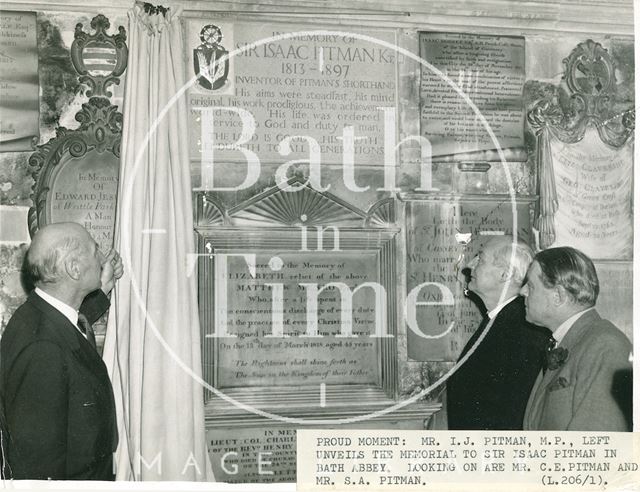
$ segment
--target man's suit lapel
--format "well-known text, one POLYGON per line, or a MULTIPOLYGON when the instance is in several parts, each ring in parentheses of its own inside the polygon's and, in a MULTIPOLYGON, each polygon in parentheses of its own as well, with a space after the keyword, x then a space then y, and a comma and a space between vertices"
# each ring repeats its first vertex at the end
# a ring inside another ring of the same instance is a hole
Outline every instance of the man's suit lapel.
POLYGON ((490 320, 487 316, 485 316, 476 330, 467 342, 464 347, 458 358, 462 358, 470 350, 473 345, 478 339, 486 330, 486 328, 490 320))
POLYGON ((49 326, 51 326, 50 335, 60 341, 62 346, 68 347, 75 357, 93 372, 98 371, 102 371, 104 366, 101 358, 97 352, 79 332, 78 330, 65 316, 35 293, 30 294, 29 300, 49 321, 49 326))
MULTIPOLYGON (((525 421, 537 428, 541 417, 542 407, 545 400, 545 396, 548 386, 556 380, 561 372, 561 368, 554 370, 541 371, 532 390, 527 410, 525 417, 525 421)), ((585 334, 589 326, 601 318, 594 308, 580 316, 574 323, 559 344, 559 347, 566 348, 569 352, 567 363, 571 364, 572 349, 582 338, 585 334)))
POLYGON ((476 341, 484 332, 488 332, 480 345, 477 349, 481 348, 482 344, 491 345, 492 350, 499 349, 505 345, 505 337, 512 336, 509 329, 516 314, 519 308, 519 304, 523 302, 521 298, 517 297, 502 308, 494 318, 491 320, 485 312, 481 322, 476 330, 464 347, 459 357, 462 358, 471 348, 476 341), (490 336, 493 339, 490 344, 488 340, 490 336))

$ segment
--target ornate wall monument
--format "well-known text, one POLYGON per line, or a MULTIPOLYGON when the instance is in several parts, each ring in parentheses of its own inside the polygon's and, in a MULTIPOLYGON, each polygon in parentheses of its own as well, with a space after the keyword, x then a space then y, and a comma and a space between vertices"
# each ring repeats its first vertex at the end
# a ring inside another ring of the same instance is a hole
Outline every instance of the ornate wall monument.
POLYGON ((400 367, 406 364, 406 357, 398 352, 398 300, 396 268, 399 230, 395 218, 395 200, 383 198, 365 211, 327 192, 317 192, 294 177, 284 186, 275 186, 227 210, 213 193, 201 193, 195 198, 200 304, 202 324, 204 379, 210 384, 206 410, 212 463, 217 477, 230 481, 281 481, 295 478, 295 427, 289 422, 334 425, 410 428, 422 428, 423 421, 439 407, 422 401, 359 425, 358 418, 398 404, 400 367), (269 452, 273 477, 258 477, 258 452, 269 452), (243 469, 238 476, 227 472, 234 463, 243 469), (240 453, 226 464, 221 459, 228 452, 240 453))
MULTIPOLYGON (((56 128, 56 136, 38 148, 28 160, 34 180, 31 206, 28 215, 28 224, 31 237, 41 227, 47 224, 59 222, 76 222, 84 226, 96 241, 101 251, 106 255, 113 245, 119 169, 120 147, 122 135, 122 115, 110 100, 112 94, 109 87, 120 82, 120 77, 126 69, 128 51, 125 30, 121 25, 115 35, 106 34, 110 26, 109 20, 101 14, 91 20, 92 34, 84 33, 82 24, 77 24, 70 53, 73 66, 77 72, 79 82, 87 87, 86 94, 89 98, 74 117, 81 124, 73 130, 60 126, 56 128)), ((106 317, 94 324, 97 344, 100 350, 104 341, 106 326, 106 317)))
POLYGON ((632 314, 633 228, 633 158, 635 118, 632 84, 629 79, 628 68, 599 43, 589 39, 578 44, 563 61, 564 71, 561 85, 544 87, 543 95, 529 109, 527 116, 529 127, 536 137, 535 161, 537 166, 539 205, 536 210, 535 227, 540 230, 540 247, 569 246, 578 248, 594 260, 601 284, 598 310, 631 338, 633 330, 632 314))
POLYGON ((126 68, 128 53, 124 28, 120 27, 117 34, 109 36, 106 32, 110 26, 109 20, 103 15, 97 15, 91 22, 93 34, 84 33, 81 23, 76 26, 74 42, 71 47, 71 60, 79 76, 79 81, 88 87, 86 94, 89 99, 76 114, 75 119, 81 124, 77 129, 56 128, 56 137, 39 147, 28 161, 33 170, 34 183, 32 199, 33 205, 29 212, 29 230, 32 235, 44 224, 68 221, 80 223, 90 232, 104 253, 112 247, 119 168, 120 147, 122 128, 122 115, 110 101, 111 94, 109 87, 120 82, 119 78, 126 68))
POLYGON ((616 61, 606 49, 591 39, 579 44, 564 61, 564 84, 557 88, 555 93, 537 102, 528 114, 528 121, 537 136, 538 189, 540 194, 540 204, 536 224, 541 233, 541 247, 568 245, 579 248, 594 259, 630 259, 632 254, 632 171, 633 163, 632 136, 635 126, 635 109, 630 103, 625 104, 616 97, 619 83, 616 79, 616 61))

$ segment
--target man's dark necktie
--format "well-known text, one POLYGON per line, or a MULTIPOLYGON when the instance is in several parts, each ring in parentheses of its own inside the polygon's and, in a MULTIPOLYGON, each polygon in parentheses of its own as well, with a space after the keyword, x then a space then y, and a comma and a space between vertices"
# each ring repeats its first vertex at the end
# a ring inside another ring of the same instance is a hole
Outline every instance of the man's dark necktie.
POLYGON ((556 339, 552 336, 550 336, 547 342, 547 346, 543 355, 543 359, 542 366, 543 376, 547 372, 549 364, 549 354, 556 348, 557 344, 556 339))
POLYGON ((78 326, 83 334, 85 334, 87 340, 94 349, 96 349, 95 334, 91 325, 86 317, 82 313, 78 313, 78 326))

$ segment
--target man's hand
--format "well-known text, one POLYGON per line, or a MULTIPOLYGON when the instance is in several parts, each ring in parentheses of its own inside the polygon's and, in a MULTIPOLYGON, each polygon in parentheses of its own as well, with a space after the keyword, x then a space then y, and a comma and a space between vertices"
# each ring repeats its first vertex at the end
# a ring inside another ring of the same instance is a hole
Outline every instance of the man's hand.
POLYGON ((104 262, 102 265, 101 282, 101 290, 107 295, 113 288, 116 280, 122 277, 124 271, 121 257, 115 249, 111 249, 104 262))

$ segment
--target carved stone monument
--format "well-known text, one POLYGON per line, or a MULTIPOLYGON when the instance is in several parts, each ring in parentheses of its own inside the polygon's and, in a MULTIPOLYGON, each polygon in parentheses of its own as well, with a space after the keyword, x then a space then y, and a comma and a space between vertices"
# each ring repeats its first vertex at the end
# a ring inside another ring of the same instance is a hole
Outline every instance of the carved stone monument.
MULTIPOLYGON (((399 229, 395 223, 395 199, 383 198, 365 211, 327 192, 318 192, 294 177, 283 185, 274 186, 227 210, 213 193, 199 194, 195 200, 204 378, 208 385, 206 411, 209 448, 216 478, 227 481, 291 481, 295 479, 295 428, 303 425, 356 427, 360 417, 394 407, 399 403, 400 364, 406 357, 398 351, 399 317, 396 267, 399 229), (259 474, 258 463, 267 460, 273 475, 259 474), (237 465, 238 474, 229 472, 237 465)), ((380 428, 419 428, 438 406, 420 401, 372 419, 368 417, 359 425, 380 428)))
POLYGON ((598 43, 588 40, 579 44, 564 61, 564 85, 554 88, 533 106, 528 114, 528 123, 536 135, 536 157, 538 168, 538 189, 540 204, 535 225, 540 231, 541 247, 560 246, 575 246, 594 259, 630 259, 632 254, 632 187, 633 155, 632 144, 635 125, 635 111, 632 104, 617 99, 616 60, 598 43))
POLYGON ((126 35, 123 27, 114 35, 105 34, 111 25, 104 15, 98 15, 90 22, 95 34, 87 34, 82 29, 82 23, 76 26, 75 39, 71 47, 71 59, 80 81, 88 86, 87 94, 90 98, 77 113, 75 119, 81 124, 77 129, 57 128, 56 137, 38 148, 30 158, 29 163, 33 170, 34 183, 32 199, 33 203, 28 215, 29 229, 32 235, 42 226, 50 223, 70 221, 80 223, 90 232, 104 253, 112 247, 119 168, 120 147, 122 128, 122 115, 111 102, 109 87, 118 83, 127 63, 126 35))
MULTIPOLYGON (((74 116, 80 124, 77 129, 56 128, 56 136, 38 148, 29 159, 29 164, 33 171, 34 185, 31 197, 33 204, 28 213, 29 231, 32 237, 39 228, 47 224, 59 222, 76 222, 84 226, 96 241, 105 256, 113 245, 122 125, 122 115, 110 100, 111 94, 109 88, 114 84, 118 84, 127 64, 126 34, 124 28, 120 26, 116 35, 105 34, 110 26, 109 20, 101 14, 92 19, 91 24, 94 34, 84 32, 80 23, 76 25, 74 42, 71 47, 71 61, 79 76, 79 81, 89 86, 86 94, 89 99, 74 116)), ((102 347, 107 322, 98 321, 94 326, 98 348, 102 347)))

